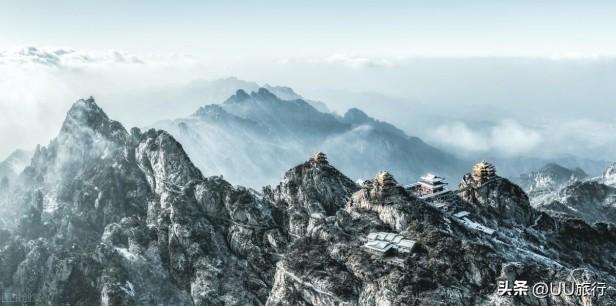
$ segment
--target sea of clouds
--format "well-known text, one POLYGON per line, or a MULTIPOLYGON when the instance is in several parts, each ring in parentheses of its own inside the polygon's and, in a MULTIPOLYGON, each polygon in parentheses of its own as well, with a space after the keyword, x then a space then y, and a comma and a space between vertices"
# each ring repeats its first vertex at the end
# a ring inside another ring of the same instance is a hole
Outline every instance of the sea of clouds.
POLYGON ((612 59, 582 58, 567 59, 505 58, 376 58, 339 54, 321 58, 293 59, 266 59, 250 63, 242 60, 222 62, 189 54, 129 54, 118 50, 88 51, 59 48, 26 47, 12 50, 0 50, 0 159, 18 148, 31 149, 37 144, 45 144, 56 135, 68 108, 76 99, 94 96, 107 113, 127 126, 147 126, 159 120, 185 117, 202 104, 223 102, 205 98, 213 89, 210 80, 235 76, 263 84, 290 86, 307 98, 325 102, 329 108, 341 114, 351 107, 358 107, 377 119, 386 120, 405 130, 409 135, 418 136, 432 144, 462 156, 486 155, 547 157, 568 154, 594 159, 616 160, 616 126, 612 117, 616 110, 616 62, 612 59))

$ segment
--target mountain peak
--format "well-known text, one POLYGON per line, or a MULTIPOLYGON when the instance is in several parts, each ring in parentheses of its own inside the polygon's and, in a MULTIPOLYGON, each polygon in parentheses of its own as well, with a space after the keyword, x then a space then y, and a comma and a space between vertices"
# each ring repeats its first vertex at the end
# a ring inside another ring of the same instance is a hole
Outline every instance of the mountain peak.
POLYGON ((578 167, 571 169, 558 164, 553 162, 549 162, 551 163, 548 163, 539 170, 539 172, 559 174, 562 174, 570 176, 575 175, 580 177, 583 178, 588 176, 588 174, 584 172, 584 170, 578 167))
POLYGON ((247 94, 245 90, 241 89, 238 89, 235 94, 228 98, 224 103, 237 103, 245 100, 250 98, 250 95, 247 94))
POLYGON ((75 102, 72 106, 69 112, 83 111, 99 113, 104 113, 100 107, 97 104, 95 100, 91 95, 89 98, 85 99, 80 99, 75 102))
POLYGON ((332 165, 327 162, 327 158, 325 154, 321 152, 317 152, 307 161, 287 171, 282 182, 274 189, 275 196, 274 202, 286 202, 282 207, 290 207, 293 211, 299 206, 303 207, 297 211, 300 214, 323 213, 330 216, 335 214, 338 210, 344 206, 352 194, 359 189, 359 186, 332 165))
POLYGON ((274 94, 278 97, 283 100, 293 100, 304 99, 301 95, 297 94, 291 87, 283 86, 274 86, 267 84, 261 86, 266 89, 270 92, 274 94))
POLYGON ((249 94, 243 89, 238 89, 235 94, 228 98, 223 104, 230 104, 242 102, 251 98, 258 100, 280 100, 280 98, 267 89, 262 87, 260 87, 256 92, 254 91, 249 94))
POLYGON ((343 117, 346 122, 353 124, 360 124, 373 121, 373 119, 369 117, 366 113, 361 110, 357 108, 350 108, 344 115, 343 117))
POLYGON ((566 168, 554 162, 550 162, 548 163, 541 168, 543 169, 550 169, 565 170, 566 168))
POLYGON ((375 177, 375 182, 379 185, 377 186, 386 187, 395 186, 399 184, 397 182, 394 178, 388 171, 380 171, 375 177))
POLYGON ((82 138, 92 132, 105 136, 107 138, 121 141, 126 140, 128 133, 120 123, 109 118, 102 108, 98 106, 93 97, 77 100, 68 111, 60 132, 60 136, 65 135, 72 135, 73 137, 82 138))
POLYGON ((551 192, 554 192, 576 181, 580 181, 588 178, 588 174, 579 168, 571 169, 556 163, 552 162, 546 164, 538 169, 522 175, 515 180, 533 198, 536 196, 551 192))
POLYGON ((311 157, 309 161, 312 162, 316 164, 328 164, 327 156, 325 153, 318 151, 311 157))
POLYGON ((97 105, 94 98, 92 97, 86 99, 80 99, 75 102, 71 107, 68 112, 64 124, 64 126, 70 125, 76 122, 83 123, 90 125, 95 125, 99 124, 103 121, 108 121, 109 119, 102 109, 97 105))
POLYGON ((477 207, 488 208, 494 211, 503 219, 513 220, 519 224, 530 225, 536 216, 536 211, 531 207, 529 199, 527 195, 522 188, 505 178, 496 175, 496 169, 492 164, 482 159, 478 164, 474 165, 470 173, 465 174, 458 186, 459 194, 462 199, 473 204, 477 207))
POLYGON ((251 95, 252 97, 264 99, 269 100, 274 100, 279 98, 268 90, 268 89, 262 87, 260 88, 259 88, 257 92, 253 92, 251 95))

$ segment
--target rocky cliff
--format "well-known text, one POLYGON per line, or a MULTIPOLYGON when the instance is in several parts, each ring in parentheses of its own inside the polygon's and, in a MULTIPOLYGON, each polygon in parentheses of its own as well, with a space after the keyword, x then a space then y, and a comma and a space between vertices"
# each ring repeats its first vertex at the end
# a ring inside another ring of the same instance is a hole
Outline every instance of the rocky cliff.
POLYGON ((601 222, 593 225, 565 216, 552 217, 530 207, 526 194, 516 185, 500 177, 477 181, 469 174, 463 178, 459 190, 438 206, 419 198, 400 185, 391 173, 381 172, 359 186, 339 171, 322 152, 286 172, 280 184, 258 191, 234 186, 219 176, 205 177, 191 162, 180 143, 163 130, 126 130, 120 123, 109 119, 92 98, 74 103, 57 137, 46 146, 38 148, 30 164, 22 174, 23 184, 0 203, 10 214, 4 214, 0 238, 0 288, 6 292, 32 292, 34 305, 438 305, 607 305, 616 302, 616 227, 601 222), (611 286, 603 297, 570 297, 563 294, 542 299, 526 296, 500 296, 495 292, 498 279, 552 282, 589 280, 604 282, 611 286), (369 249, 377 234, 392 241, 369 249))
POLYGON ((602 222, 608 222, 616 224, 616 188, 596 181, 585 181, 583 182, 577 182, 565 187, 555 194, 550 200, 540 204, 539 208, 546 211, 556 213, 562 213, 577 217, 589 223, 602 222))
POLYGON ((562 188, 575 182, 586 180, 589 176, 581 168, 570 169, 554 163, 549 163, 539 169, 526 174, 521 175, 513 181, 517 182, 528 193, 531 198, 539 198, 543 195, 559 191, 562 188))
POLYGON ((616 186, 614 185, 616 168, 612 165, 605 170, 602 176, 592 178, 588 177, 578 170, 574 171, 555 166, 551 167, 546 166, 543 170, 532 172, 527 178, 534 178, 525 182, 534 182, 525 185, 531 200, 531 204, 536 208, 553 215, 566 215, 579 218, 589 223, 602 222, 616 223, 616 186), (561 169, 558 171, 548 171, 544 169, 561 169))
POLYGON ((601 178, 603 182, 607 185, 613 186, 616 187, 616 163, 614 163, 607 167, 603 174, 601 178))
POLYGON ((266 253, 271 246, 267 237, 276 235, 276 229, 272 231, 268 205, 248 189, 236 188, 218 177, 204 178, 201 173, 190 161, 180 145, 167 132, 151 130, 143 133, 136 129, 127 132, 121 124, 108 118, 92 99, 77 101, 68 113, 60 133, 49 145, 38 149, 30 166, 25 170, 26 184, 11 203, 2 203, 10 206, 22 216, 2 242, 0 261, 4 270, 2 284, 6 290, 28 290, 35 293, 35 305, 198 305, 243 305, 264 303, 268 295, 273 272, 267 269, 270 258, 266 253))
MULTIPOLYGON (((528 296, 501 296, 496 293, 495 284, 500 280, 525 280, 531 285, 536 282, 579 281, 584 278, 592 280, 604 280, 614 286, 614 256, 611 252, 616 246, 613 240, 616 230, 613 226, 605 224, 590 226, 579 220, 563 218, 556 219, 533 209, 521 188, 500 177, 478 184, 465 177, 461 183, 462 194, 450 198, 441 210, 409 193, 397 183, 391 174, 384 172, 363 183, 360 189, 351 194, 338 184, 342 199, 351 198, 335 216, 326 217, 322 215, 302 219, 310 226, 305 236, 294 240, 288 247, 287 255, 278 262, 272 291, 267 305, 547 305, 607 305, 613 302, 616 293, 612 287, 607 295, 599 298, 559 296, 551 296, 545 299, 528 296), (370 234, 376 232, 390 232, 416 242, 413 252, 378 255, 367 251, 365 244, 370 234), (471 213, 463 219, 455 215, 463 211, 471 213), (489 233, 484 230, 488 227, 496 231, 489 233)), ((298 172, 288 172, 287 176, 301 181, 298 172)), ((285 191, 278 189, 276 197, 284 197, 285 191)))

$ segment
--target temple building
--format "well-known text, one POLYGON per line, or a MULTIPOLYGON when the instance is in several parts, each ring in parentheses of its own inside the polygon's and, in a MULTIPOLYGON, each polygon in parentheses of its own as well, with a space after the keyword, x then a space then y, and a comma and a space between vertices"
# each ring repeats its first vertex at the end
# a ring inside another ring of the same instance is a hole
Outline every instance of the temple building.
POLYGON ((426 199, 439 198, 448 194, 451 192, 445 187, 449 184, 446 182, 444 177, 440 177, 432 174, 428 174, 420 177, 419 181, 407 187, 407 190, 411 192, 418 197, 426 199))
POLYGON ((393 246, 392 244, 385 241, 368 241, 364 246, 365 249, 369 252, 375 255, 383 256, 388 254, 391 253, 393 246))
POLYGON ((483 159, 482 161, 473 166, 472 172, 472 176, 476 183, 482 183, 495 177, 496 176, 496 172, 495 168, 491 163, 487 162, 483 159))
POLYGON ((318 151, 312 156, 310 160, 316 163, 323 163, 327 164, 328 163, 327 156, 325 153, 318 151))
POLYGON ((380 171, 377 175, 375 179, 376 183, 381 186, 393 186, 397 185, 397 183, 394 178, 389 172, 385 171, 380 171))
POLYGON ((420 177, 420 180, 415 184, 417 185, 416 192, 418 194, 432 194, 444 191, 447 184, 444 177, 440 177, 429 173, 427 175, 420 177))
POLYGON ((395 233, 381 232, 374 232, 367 235, 368 242, 364 244, 364 248, 371 253, 378 255, 384 255, 389 253, 394 250, 399 253, 411 253, 416 243, 414 240, 407 239, 403 236, 395 233))

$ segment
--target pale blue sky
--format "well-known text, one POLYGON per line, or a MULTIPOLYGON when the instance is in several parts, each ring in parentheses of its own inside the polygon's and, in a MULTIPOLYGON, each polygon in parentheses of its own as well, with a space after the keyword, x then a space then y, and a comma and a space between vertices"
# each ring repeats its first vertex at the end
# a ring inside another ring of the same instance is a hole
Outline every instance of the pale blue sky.
POLYGON ((512 154, 543 156, 568 153, 591 158, 613 159, 616 154, 616 125, 612 116, 616 111, 616 1, 318 1, 127 1, 0 0, 0 159, 16 148, 32 148, 38 143, 45 143, 54 136, 72 102, 81 97, 95 96, 110 116, 129 126, 143 126, 159 120, 185 116, 201 105, 221 101, 205 101, 195 85, 205 80, 235 76, 249 81, 290 86, 306 97, 326 102, 332 110, 342 113, 350 107, 359 107, 379 119, 394 123, 409 133, 454 152, 481 147, 512 154), (169 101, 162 93, 176 92, 182 98, 169 101), (168 54, 187 54, 191 56, 172 56, 168 54), (68 53, 57 49, 73 49, 68 53))
POLYGON ((616 55, 616 5, 613 1, 302 1, 35 1, 0 1, 0 45, 7 47, 20 47, 30 45, 82 49, 117 49, 134 53, 188 53, 208 59, 317 57, 338 54, 380 57, 403 56, 512 56, 616 55))

